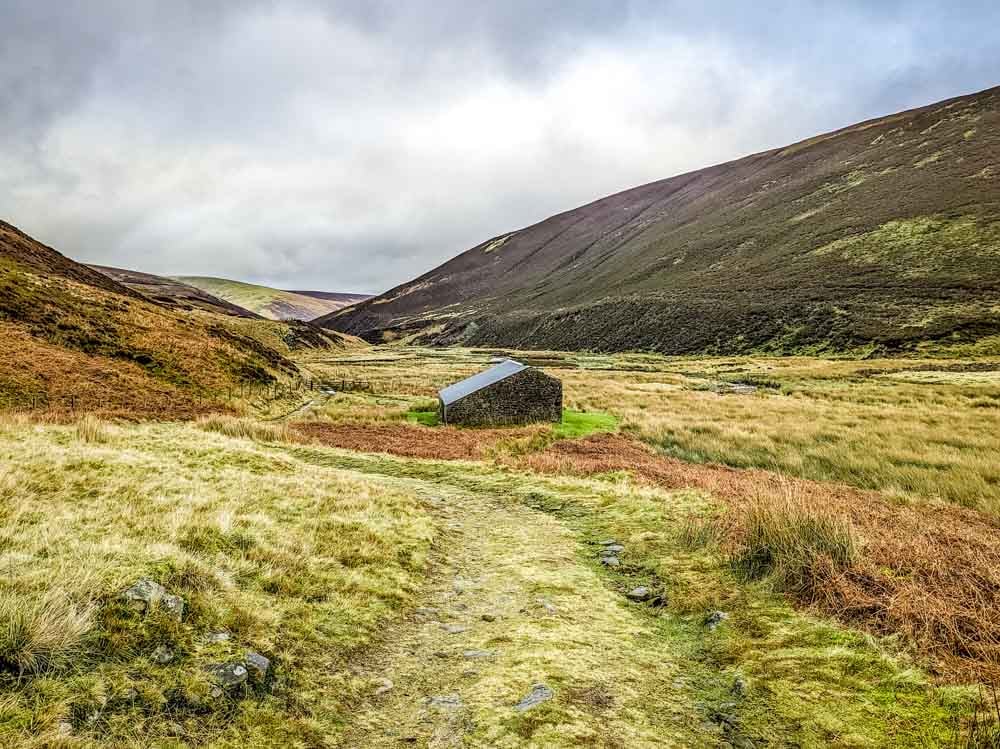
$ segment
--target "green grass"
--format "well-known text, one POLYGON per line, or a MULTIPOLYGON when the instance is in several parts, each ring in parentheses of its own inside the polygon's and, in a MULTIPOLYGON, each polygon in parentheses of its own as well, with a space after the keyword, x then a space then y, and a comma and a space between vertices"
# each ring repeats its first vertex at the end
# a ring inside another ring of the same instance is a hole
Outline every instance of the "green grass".
POLYGON ((561 423, 552 429, 558 439, 569 439, 585 437, 597 433, 607 433, 614 432, 618 426, 618 421, 613 415, 603 412, 583 412, 564 409, 561 423))
POLYGON ((269 430, 217 433, 194 426, 100 426, 101 441, 90 439, 95 426, 38 427, 0 421, 0 556, 4 573, 0 589, 0 746, 209 746, 217 747, 326 746, 349 714, 348 705, 362 688, 349 671, 359 651, 372 643, 387 622, 412 605, 423 579, 435 524, 411 487, 306 463, 242 436, 269 439, 269 430), (205 670, 210 664, 241 659, 251 649, 272 659, 268 680, 213 697, 205 670), (187 603, 180 623, 159 611, 137 612, 122 603, 121 592, 143 577, 155 580, 187 603), (174 653, 168 664, 153 658, 161 645, 174 653), (208 633, 229 631, 228 642, 210 643, 208 633))
MULTIPOLYGON (((584 437, 597 433, 612 433, 618 428, 618 420, 610 414, 602 412, 584 412, 564 409, 562 419, 559 424, 552 427, 552 434, 557 439, 572 439, 584 437)), ((406 420, 411 423, 432 427, 440 425, 436 404, 434 407, 421 405, 412 408, 406 415, 406 420)))
POLYGON ((427 402, 414 405, 406 414, 406 420, 411 423, 418 424, 429 427, 439 426, 438 404, 434 402, 427 402))

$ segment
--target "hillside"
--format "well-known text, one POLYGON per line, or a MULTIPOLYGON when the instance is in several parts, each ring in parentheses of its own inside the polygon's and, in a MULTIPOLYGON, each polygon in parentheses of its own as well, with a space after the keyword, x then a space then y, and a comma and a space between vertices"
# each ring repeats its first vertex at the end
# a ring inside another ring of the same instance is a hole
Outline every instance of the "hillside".
POLYGON ((315 322, 377 342, 416 333, 415 339, 426 343, 608 351, 653 350, 664 353, 817 352, 886 352, 978 346, 978 351, 996 350, 1000 315, 1000 87, 866 122, 788 146, 632 189, 488 240, 420 277, 368 301, 315 322))
POLYGON ((261 319, 261 316, 243 308, 207 293, 191 285, 165 277, 135 271, 96 265, 87 266, 109 277, 119 283, 165 306, 183 310, 199 309, 210 312, 252 319, 261 319))
POLYGON ((197 288, 207 293, 272 320, 294 320, 309 321, 368 298, 364 295, 360 295, 307 291, 286 291, 259 285, 211 277, 180 276, 173 279, 197 288))
POLYGON ((173 310, 154 302, 104 274, 77 263, 5 223, 0 223, 0 406, 13 409, 96 411, 113 415, 181 418, 226 407, 223 400, 235 387, 268 385, 299 376, 299 368, 288 356, 293 348, 342 345, 340 335, 324 335, 310 326, 237 319, 229 316, 173 310))

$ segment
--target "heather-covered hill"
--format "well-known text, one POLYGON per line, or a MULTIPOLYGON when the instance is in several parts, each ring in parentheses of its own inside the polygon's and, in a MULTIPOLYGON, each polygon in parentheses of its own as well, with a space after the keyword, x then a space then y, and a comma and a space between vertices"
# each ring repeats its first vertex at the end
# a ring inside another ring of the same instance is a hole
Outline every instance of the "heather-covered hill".
POLYGON ((558 349, 649 350, 671 353, 942 350, 962 346, 981 351, 994 349, 1000 330, 1000 87, 848 127, 786 147, 635 188, 486 241, 423 276, 368 301, 316 321, 320 324, 376 341, 416 333, 423 342, 558 349))
POLYGON ((73 409, 127 416, 156 416, 180 418, 224 407, 222 395, 243 384, 265 385, 300 375, 297 366, 287 355, 293 348, 342 345, 343 337, 305 325, 242 319, 199 311, 183 312, 160 305, 103 274, 75 262, 7 224, 0 224, 0 406, 7 408, 73 409))

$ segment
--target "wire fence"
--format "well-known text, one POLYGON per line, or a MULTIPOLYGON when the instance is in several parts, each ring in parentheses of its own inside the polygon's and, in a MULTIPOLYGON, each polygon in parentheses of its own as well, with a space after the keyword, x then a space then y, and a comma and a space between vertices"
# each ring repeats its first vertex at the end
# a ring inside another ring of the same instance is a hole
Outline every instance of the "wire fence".
MULTIPOLYGON (((193 393, 200 400, 219 403, 231 403, 237 401, 254 401, 273 402, 318 395, 335 395, 339 393, 355 393, 376 394, 375 386, 371 381, 356 379, 300 378, 292 381, 271 383, 242 383, 223 389, 203 390, 193 393)), ((90 411, 122 407, 126 402, 140 406, 146 403, 168 402, 176 397, 168 392, 131 393, 127 398, 102 397, 101 392, 57 394, 44 393, 0 392, 0 412, 90 411)))

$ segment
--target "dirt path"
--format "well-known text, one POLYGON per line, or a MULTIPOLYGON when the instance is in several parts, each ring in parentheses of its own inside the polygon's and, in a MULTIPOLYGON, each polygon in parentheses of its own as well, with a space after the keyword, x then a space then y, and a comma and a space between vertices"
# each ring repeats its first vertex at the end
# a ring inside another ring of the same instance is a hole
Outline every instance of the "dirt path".
POLYGON ((419 482, 434 493, 433 501, 447 530, 421 609, 385 637, 385 648, 361 667, 361 676, 375 684, 369 702, 360 706, 340 745, 344 747, 544 747, 585 746, 610 747, 719 746, 720 733, 698 713, 693 688, 686 679, 682 651, 666 617, 653 617, 608 586, 591 550, 583 548, 572 531, 551 516, 495 497, 468 493, 428 482, 419 482), (530 694, 551 698, 522 711, 514 706, 530 694))

